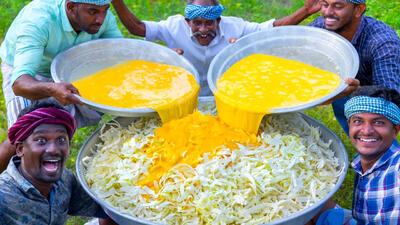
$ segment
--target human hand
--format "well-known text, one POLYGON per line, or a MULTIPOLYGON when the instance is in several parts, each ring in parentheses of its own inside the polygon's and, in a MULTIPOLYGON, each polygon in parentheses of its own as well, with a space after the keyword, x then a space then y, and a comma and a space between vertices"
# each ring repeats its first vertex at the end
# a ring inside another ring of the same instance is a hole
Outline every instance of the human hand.
POLYGON ((80 101, 75 95, 75 94, 80 95, 78 89, 74 87, 71 83, 61 82, 59 83, 52 83, 51 92, 51 96, 55 98, 63 105, 78 104, 83 105, 83 102, 80 101))
POLYGON ((319 12, 319 11, 321 8, 321 4, 320 0, 305 0, 304 2, 304 6, 307 13, 311 15, 311 14, 315 14, 315 13, 319 12))
POLYGON ((182 55, 183 55, 184 51, 182 49, 176 48, 172 48, 172 50, 174 50, 177 54, 182 55))
POLYGON ((358 79, 352 78, 345 78, 344 80, 348 85, 348 87, 336 96, 331 99, 326 101, 327 102, 322 103, 322 105, 330 104, 334 101, 338 99, 342 98, 349 95, 360 87, 360 82, 358 79))

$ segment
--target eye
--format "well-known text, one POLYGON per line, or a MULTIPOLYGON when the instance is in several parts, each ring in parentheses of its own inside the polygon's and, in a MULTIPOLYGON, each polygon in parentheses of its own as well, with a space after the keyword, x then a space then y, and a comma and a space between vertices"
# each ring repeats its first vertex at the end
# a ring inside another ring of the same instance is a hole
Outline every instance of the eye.
POLYGON ((383 121, 378 120, 374 122, 376 125, 384 125, 384 121, 383 121))
POLYGON ((58 141, 59 144, 65 144, 67 142, 67 138, 63 136, 62 137, 58 137, 57 141, 58 141))
POLYGON ((41 137, 40 137, 36 139, 36 142, 40 145, 45 145, 47 141, 45 138, 41 137))
POLYGON ((363 122, 359 119, 354 119, 353 121, 353 125, 354 124, 358 125, 362 123, 363 122))
POLYGON ((89 14, 91 15, 95 15, 96 14, 96 10, 89 10, 89 14))
POLYGON ((214 21, 210 20, 212 21, 207 21, 206 24, 208 26, 212 26, 214 23, 214 21))

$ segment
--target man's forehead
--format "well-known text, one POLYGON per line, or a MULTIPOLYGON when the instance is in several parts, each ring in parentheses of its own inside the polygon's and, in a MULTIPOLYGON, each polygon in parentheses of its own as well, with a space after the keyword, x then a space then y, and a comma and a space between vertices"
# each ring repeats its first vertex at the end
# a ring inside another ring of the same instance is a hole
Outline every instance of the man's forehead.
POLYGON ((67 130, 65 126, 61 124, 51 124, 43 123, 38 126, 33 130, 32 135, 39 134, 48 133, 50 132, 65 133, 67 134, 67 130))
POLYGON ((358 113, 353 115, 351 118, 354 119, 370 119, 374 120, 381 119, 388 120, 384 115, 380 114, 373 113, 369 112, 361 112, 363 113, 358 113))
POLYGON ((215 1, 209 0, 194 0, 192 3, 192 4, 206 6, 213 6, 215 5, 214 2, 215 1))
POLYGON ((346 0, 320 0, 323 2, 330 4, 345 4, 349 2, 346 0))

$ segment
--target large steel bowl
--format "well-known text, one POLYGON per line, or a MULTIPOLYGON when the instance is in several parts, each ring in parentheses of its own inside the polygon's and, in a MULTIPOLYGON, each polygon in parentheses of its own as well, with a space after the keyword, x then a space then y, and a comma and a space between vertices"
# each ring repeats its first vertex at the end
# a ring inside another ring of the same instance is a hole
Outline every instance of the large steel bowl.
MULTIPOLYGON (((348 166, 348 157, 344 146, 340 139, 331 131, 325 126, 316 120, 304 114, 299 113, 311 126, 319 128, 322 140, 326 142, 331 141, 331 148, 341 164, 344 168, 333 190, 326 196, 314 205, 285 218, 268 223, 269 224, 296 225, 304 224, 316 215, 323 206, 326 201, 333 196, 343 182, 345 178, 348 166)), ((93 133, 84 144, 77 156, 76 169, 78 179, 84 189, 94 200, 100 204, 111 218, 119 224, 126 225, 154 225, 159 224, 150 221, 128 215, 120 212, 115 208, 98 197, 89 187, 84 177, 86 169, 82 161, 87 156, 89 156, 96 152, 96 145, 99 141, 99 129, 93 133)), ((122 127, 126 127, 139 118, 130 118, 118 117, 116 120, 120 123, 122 127)), ((204 97, 199 99, 199 108, 202 108, 206 104, 215 104, 213 97, 204 97)))
MULTIPOLYGON (((55 82, 72 82, 106 68, 114 65, 132 60, 142 60, 171 65, 181 67, 193 74, 198 83, 199 79, 198 73, 191 63, 182 56, 170 49, 161 45, 146 41, 134 39, 114 38, 112 39, 102 39, 86 42, 75 46, 57 55, 51 65, 51 73, 52 77, 55 82)), ((99 104, 78 96, 80 100, 90 107, 98 111, 118 116, 135 117, 139 117, 156 112, 152 109, 142 108, 122 108, 99 104)))
MULTIPOLYGON (((359 58, 357 53, 352 44, 342 37, 332 32, 318 28, 306 26, 282 26, 254 33, 237 40, 235 44, 230 45, 215 56, 210 65, 207 77, 209 86, 214 94, 216 91, 216 82, 232 65, 247 56, 257 53, 271 55, 287 59, 299 61, 328 71, 337 73, 342 78, 355 78, 359 67, 359 58)), ((303 104, 298 106, 273 109, 270 113, 280 113, 298 111, 307 109, 317 105, 337 95, 347 87, 347 84, 342 80, 339 87, 331 93, 317 100, 303 104)))

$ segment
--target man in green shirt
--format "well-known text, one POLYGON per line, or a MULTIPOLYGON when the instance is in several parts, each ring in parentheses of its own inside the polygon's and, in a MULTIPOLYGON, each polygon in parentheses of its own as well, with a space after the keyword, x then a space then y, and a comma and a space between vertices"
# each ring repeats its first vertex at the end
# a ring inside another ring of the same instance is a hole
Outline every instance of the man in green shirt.
MULTIPOLYGON (((58 83, 53 82, 50 75, 50 66, 53 59, 57 54, 77 44, 91 40, 102 38, 118 38, 123 37, 117 27, 115 18, 109 10, 109 4, 112 0, 42 0, 31 2, 22 9, 10 27, 0 48, 0 56, 2 60, 1 69, 3 76, 3 89, 7 110, 8 127, 10 127, 15 121, 19 112, 33 101, 42 101, 51 98, 55 99, 63 105, 73 114, 77 121, 79 127, 96 124, 101 117, 96 112, 85 107, 82 102, 73 94, 79 94, 78 90, 71 84, 62 82, 58 83)), ((0 149, 0 172, 5 168, 11 156, 15 154, 15 150, 7 139, 0 149)))

